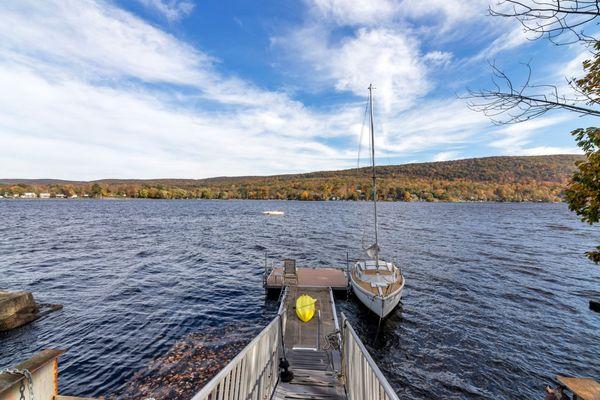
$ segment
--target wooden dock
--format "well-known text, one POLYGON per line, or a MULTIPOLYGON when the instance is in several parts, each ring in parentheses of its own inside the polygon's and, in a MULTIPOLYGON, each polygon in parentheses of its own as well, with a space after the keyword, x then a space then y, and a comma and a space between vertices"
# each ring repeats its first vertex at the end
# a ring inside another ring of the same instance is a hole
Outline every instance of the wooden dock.
POLYGON ((568 377, 558 375, 556 378, 560 383, 562 385, 572 392, 574 400, 600 400, 600 384, 592 378, 568 377))
POLYGON ((273 400, 306 399, 326 399, 331 400, 346 399, 344 384, 341 378, 341 356, 340 349, 333 348, 327 339, 328 335, 339 335, 339 326, 332 292, 329 288, 289 286, 287 296, 283 299, 286 312, 286 325, 284 331, 283 347, 294 376, 291 382, 280 382, 277 386, 273 396, 273 400), (316 299, 316 314, 309 322, 303 322, 296 316, 295 301, 301 294, 306 294, 316 299))
MULTIPOLYGON (((326 288, 330 287, 334 290, 347 290, 349 283, 348 275, 345 269, 336 268, 297 267, 297 286, 303 287, 326 288)), ((277 267, 269 270, 265 280, 265 288, 269 290, 280 290, 284 285, 284 271, 283 267, 277 267)))
POLYGON ((283 267, 276 267, 265 260, 263 283, 266 290, 280 290, 280 307, 276 316, 249 344, 194 396, 192 400, 229 400, 252 399, 289 400, 398 400, 397 396, 342 312, 339 325, 332 289, 348 290, 348 276, 344 268, 297 268, 295 260, 289 259, 283 260, 283 267), (296 316, 295 301, 304 293, 316 299, 316 313, 310 321, 304 323, 296 316), (294 374, 290 380, 290 371, 294 374))

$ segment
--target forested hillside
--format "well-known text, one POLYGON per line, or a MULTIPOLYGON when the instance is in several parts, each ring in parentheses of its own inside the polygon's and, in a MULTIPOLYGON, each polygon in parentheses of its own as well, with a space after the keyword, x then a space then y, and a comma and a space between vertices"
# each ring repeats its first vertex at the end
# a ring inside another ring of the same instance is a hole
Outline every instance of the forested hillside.
MULTIPOLYGON (((574 155, 556 155, 550 156, 516 157, 490 157, 441 162, 421 163, 378 167, 378 199, 393 201, 561 201, 564 190, 580 156, 574 155)), ((287 199, 310 200, 358 200, 371 198, 370 168, 362 168, 358 170, 325 171, 302 174, 268 176, 222 177, 196 180, 192 179, 180 179, 128 180, 108 179, 89 182, 81 182, 45 179, 41 180, 0 179, 0 194, 4 197, 18 197, 25 193, 49 193, 51 197, 118 197, 172 199, 199 198, 214 199, 287 199)))

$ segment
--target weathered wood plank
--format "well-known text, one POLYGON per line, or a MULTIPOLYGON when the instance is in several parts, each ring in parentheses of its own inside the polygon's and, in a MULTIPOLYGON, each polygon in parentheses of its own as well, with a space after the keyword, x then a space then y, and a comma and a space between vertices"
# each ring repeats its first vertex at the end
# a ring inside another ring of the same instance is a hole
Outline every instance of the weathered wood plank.
MULTIPOLYGON (((345 290, 348 286, 348 277, 345 270, 341 268, 323 268, 297 267, 298 282, 298 286, 305 287, 313 287, 326 288, 330 287, 336 290, 345 290)), ((266 289, 280 289, 283 285, 283 268, 274 268, 267 277, 266 282, 266 289)))
POLYGON ((286 300, 287 316, 287 320, 284 338, 286 348, 295 349, 307 349, 320 350, 326 342, 324 337, 335 330, 335 321, 333 312, 334 306, 331 302, 329 294, 329 289, 298 287, 291 287, 286 300), (316 299, 317 314, 310 321, 306 322, 301 321, 296 315, 295 306, 296 299, 302 294, 306 294, 316 299), (317 313, 320 312, 320 320, 317 313))
POLYGON ((290 287, 286 299, 287 321, 284 336, 284 342, 287 357, 295 377, 291 382, 285 383, 280 381, 273 396, 274 400, 339 400, 346 399, 344 387, 335 370, 333 361, 335 360, 339 363, 340 356, 338 350, 330 349, 326 344, 326 336, 336 330, 335 308, 329 288, 321 288, 296 286, 290 287), (301 294, 307 294, 316 299, 317 314, 308 322, 302 322, 295 314, 295 301, 301 294))
POLYGON ((274 394, 273 399, 279 400, 300 399, 315 399, 341 400, 346 399, 343 386, 334 372, 294 369, 294 379, 288 383, 280 382, 274 394))
POLYGON ((584 400, 600 400, 600 384, 592 378, 588 378, 566 377, 558 375, 557 378, 558 381, 565 386, 580 398, 584 400))

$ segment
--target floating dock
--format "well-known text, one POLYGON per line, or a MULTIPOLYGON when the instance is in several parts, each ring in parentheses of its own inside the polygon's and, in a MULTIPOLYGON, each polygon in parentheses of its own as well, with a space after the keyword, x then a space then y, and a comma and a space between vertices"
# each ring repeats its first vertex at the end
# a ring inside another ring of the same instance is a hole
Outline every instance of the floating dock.
MULTIPOLYGON (((346 269, 342 268, 336 268, 298 267, 296 269, 297 281, 296 285, 302 287, 310 287, 331 288, 334 290, 347 290, 349 286, 349 279, 346 269)), ((266 268, 264 283, 265 288, 269 290, 280 290, 285 286, 284 281, 284 267, 266 268)))

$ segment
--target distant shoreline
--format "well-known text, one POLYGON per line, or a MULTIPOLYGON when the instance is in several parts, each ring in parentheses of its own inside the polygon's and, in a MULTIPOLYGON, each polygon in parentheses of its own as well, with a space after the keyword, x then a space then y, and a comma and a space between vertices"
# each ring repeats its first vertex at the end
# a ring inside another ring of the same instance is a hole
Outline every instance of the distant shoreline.
MULTIPOLYGON (((580 155, 519 156, 477 158, 449 161, 377 167, 377 198, 381 201, 424 202, 561 202, 571 177, 576 169, 576 163, 582 159, 580 155)), ((353 201, 372 199, 371 169, 366 168, 268 176, 223 177, 200 179, 155 179, 147 180, 125 179, 106 179, 87 182, 44 179, 0 179, 0 196, 34 198, 40 197, 91 198, 214 199, 336 201, 344 200, 353 201)))
MULTIPOLYGON (((50 202, 54 201, 65 202, 98 201, 269 201, 288 202, 325 203, 333 202, 364 203, 369 203, 371 200, 348 200, 344 199, 338 200, 326 200, 318 199, 314 200, 286 199, 236 199, 238 198, 224 199, 186 198, 176 199, 146 198, 109 197, 92 198, 86 198, 65 199, 57 198, 0 198, 0 201, 9 201, 24 202, 28 201, 35 202, 50 202)), ((489 200, 485 201, 481 200, 461 200, 451 201, 435 200, 431 201, 419 200, 414 201, 392 200, 378 200, 378 202, 389 203, 481 203, 527 203, 538 204, 542 203, 549 204, 556 204, 565 203, 565 200, 553 201, 544 201, 540 200, 536 201, 527 200, 519 201, 505 201, 489 200)))

